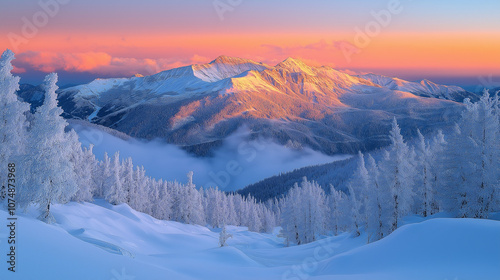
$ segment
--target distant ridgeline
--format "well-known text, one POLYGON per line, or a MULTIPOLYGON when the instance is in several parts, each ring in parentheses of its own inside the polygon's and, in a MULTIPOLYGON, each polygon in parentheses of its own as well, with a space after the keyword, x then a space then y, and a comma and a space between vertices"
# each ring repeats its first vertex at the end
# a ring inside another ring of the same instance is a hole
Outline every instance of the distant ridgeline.
MULTIPOLYGON (((354 76, 329 67, 313 67, 297 59, 290 58, 274 66, 264 64, 245 59, 222 56, 207 64, 193 65, 164 71, 150 76, 110 79, 97 79, 90 83, 61 89, 57 92, 59 104, 64 111, 63 117, 88 121, 114 129, 136 138, 147 139, 163 139, 168 143, 177 145, 191 153, 200 156, 210 156, 230 135, 243 125, 252 131, 251 137, 269 139, 279 144, 294 143, 329 155, 338 154, 353 154, 359 151, 370 151, 390 144, 387 136, 392 118, 396 117, 405 137, 415 137, 417 128, 425 134, 440 129, 450 128, 463 108, 462 101, 466 98, 477 100, 477 96, 459 87, 438 85, 426 80, 419 82, 410 82, 395 78, 372 74, 354 76)), ((38 88, 23 85, 19 94, 26 101, 37 107, 42 101, 38 88)))

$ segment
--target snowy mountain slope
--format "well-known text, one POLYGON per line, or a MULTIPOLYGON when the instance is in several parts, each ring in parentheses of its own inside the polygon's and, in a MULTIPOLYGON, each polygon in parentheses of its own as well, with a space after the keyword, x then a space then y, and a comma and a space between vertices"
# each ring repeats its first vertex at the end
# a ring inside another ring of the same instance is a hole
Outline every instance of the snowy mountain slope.
POLYGON ((449 118, 462 108, 453 100, 461 90, 456 87, 439 86, 428 82, 418 84, 394 79, 386 83, 381 80, 392 78, 380 76, 352 76, 329 67, 312 67, 299 60, 290 58, 273 67, 244 59, 222 56, 208 64, 188 66, 165 71, 151 76, 120 79, 97 80, 89 84, 60 90, 59 99, 67 117, 89 119, 95 123, 116 129, 131 136, 146 139, 161 138, 172 144, 188 147, 205 155, 239 127, 245 126, 254 132, 251 137, 267 137, 281 144, 298 143, 329 154, 354 152, 358 150, 368 150, 385 145, 390 120, 396 116, 407 130, 408 135, 415 133, 417 127, 424 131, 428 128, 448 126, 454 121, 449 118), (438 98, 425 98, 421 96, 429 96, 438 98))
POLYGON ((439 85, 427 80, 423 80, 419 82, 411 82, 396 78, 373 74, 365 74, 358 77, 369 80, 376 84, 389 89, 410 92, 419 96, 453 100, 461 102, 466 98, 469 98, 473 100, 477 100, 477 96, 466 91, 460 87, 456 86, 451 86, 439 85))
POLYGON ((373 274, 386 277, 383 279, 493 279, 500 274, 500 234, 500 222, 487 220, 461 219, 433 219, 420 223, 407 225, 402 227, 387 237, 379 241, 336 256, 320 264, 317 275, 329 275, 333 274, 348 275, 356 274, 359 276, 366 275, 368 280, 374 278, 373 274))
MULTIPOLYGON (((253 233, 239 227, 228 227, 229 232, 235 236, 228 241, 229 247, 218 248, 218 230, 211 230, 204 227, 157 220, 131 209, 126 205, 112 206, 98 199, 95 204, 83 204, 73 203, 53 206, 56 224, 48 225, 35 219, 39 212, 33 209, 19 217, 17 263, 17 273, 8 272, 4 263, 0 272, 1 279, 97 279, 273 279, 397 279, 498 279, 500 257, 500 222, 491 220, 445 219, 436 219, 404 226, 380 241, 366 245, 366 236, 353 238, 346 234, 328 238, 302 246, 283 247, 281 238, 276 237, 277 232, 270 234, 253 233)), ((0 232, 1 252, 6 250, 6 231, 3 227, 0 232)), ((0 219, 6 220, 7 214, 3 209, 0 213, 0 219)))

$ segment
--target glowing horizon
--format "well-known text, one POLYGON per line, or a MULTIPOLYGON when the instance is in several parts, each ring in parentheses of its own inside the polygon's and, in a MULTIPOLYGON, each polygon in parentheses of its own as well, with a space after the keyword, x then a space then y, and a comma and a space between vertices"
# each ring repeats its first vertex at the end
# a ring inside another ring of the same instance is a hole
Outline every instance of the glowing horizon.
POLYGON ((221 0, 211 1, 195 0, 190 2, 149 0, 140 4, 131 0, 99 2, 95 0, 86 1, 70 0, 43 0, 20 4, 16 1, 7 0, 5 4, 9 13, 0 19, 0 47, 13 49, 16 53, 15 73, 27 76, 54 71, 69 73, 75 81, 79 76, 108 77, 130 76, 136 73, 146 75, 176 67, 199 63, 208 63, 220 55, 241 57, 273 65, 289 57, 299 58, 312 65, 323 65, 363 72, 367 71, 396 76, 452 76, 461 77, 500 76, 500 19, 494 12, 500 10, 500 2, 483 0, 480 6, 469 1, 423 1, 400 0, 342 2, 318 0, 306 3, 291 1, 284 5, 274 1, 229 1, 221 0))

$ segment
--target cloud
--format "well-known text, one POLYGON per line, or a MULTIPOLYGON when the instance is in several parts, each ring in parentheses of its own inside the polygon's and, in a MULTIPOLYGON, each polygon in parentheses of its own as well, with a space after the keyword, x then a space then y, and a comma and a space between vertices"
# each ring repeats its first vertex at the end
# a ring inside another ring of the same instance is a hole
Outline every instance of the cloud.
POLYGON ((74 125, 82 143, 86 145, 91 143, 95 145, 94 152, 101 161, 106 151, 111 157, 116 151, 120 151, 121 158, 131 157, 135 165, 144 166, 148 175, 158 179, 162 178, 169 181, 178 180, 185 181, 187 172, 194 171, 194 181, 196 185, 205 187, 216 186, 224 190, 236 190, 266 178, 302 167, 330 162, 348 157, 349 156, 337 156, 333 157, 325 155, 307 148, 299 150, 282 146, 267 140, 247 141, 248 131, 241 129, 226 139, 223 146, 214 151, 214 157, 202 158, 193 156, 174 145, 167 144, 160 140, 150 141, 140 141, 136 139, 123 140, 97 129, 78 125, 74 125))
POLYGON ((19 54, 14 62, 16 69, 16 73, 22 73, 31 70, 39 71, 48 73, 60 71, 75 72, 85 72, 108 76, 110 75, 119 76, 131 76, 135 74, 151 75, 166 70, 195 63, 200 63, 208 61, 208 59, 199 55, 195 55, 187 59, 180 59, 176 58, 166 59, 135 58, 131 57, 114 57, 107 53, 101 52, 67 53, 43 52, 36 52, 30 51, 19 54))

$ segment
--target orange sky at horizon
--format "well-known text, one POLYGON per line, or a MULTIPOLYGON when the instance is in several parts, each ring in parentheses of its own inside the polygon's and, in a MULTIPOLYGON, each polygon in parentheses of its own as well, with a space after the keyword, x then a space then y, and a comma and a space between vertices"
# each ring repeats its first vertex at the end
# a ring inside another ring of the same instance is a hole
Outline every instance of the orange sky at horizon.
MULTIPOLYGON (((26 44, 20 44, 17 53, 22 63, 17 63, 17 72, 23 72, 22 65, 30 66, 36 69, 52 69, 48 65, 51 61, 50 56, 57 54, 59 60, 76 55, 80 59, 67 59, 66 69, 99 73, 98 68, 111 63, 113 59, 129 59, 128 69, 114 68, 119 74, 129 74, 133 72, 140 72, 144 64, 158 64, 155 69, 160 70, 196 63, 206 63, 221 55, 235 56, 252 59, 273 65, 289 56, 299 58, 312 65, 327 65, 341 69, 410 69, 433 72, 448 71, 448 75, 500 74, 500 37, 496 34, 460 34, 386 33, 370 39, 367 44, 356 46, 355 34, 291 34, 189 34, 177 35, 147 34, 119 36, 93 34, 80 35, 50 34, 33 38, 26 44), (22 53, 32 53, 29 60, 22 53), (81 65, 70 65, 77 62, 81 65)), ((0 41, 0 45, 5 46, 13 45, 4 36, 0 41)), ((57 65, 52 70, 57 71, 57 65)))
POLYGON ((126 77, 137 73, 148 75, 164 70, 196 63, 208 63, 220 55, 234 56, 274 65, 289 57, 298 58, 313 66, 327 65, 338 69, 359 72, 371 72, 411 79, 429 78, 435 76, 461 77, 500 76, 500 18, 497 14, 500 4, 497 0, 483 0, 480 4, 464 0, 420 1, 398 0, 367 0, 347 1, 335 0, 287 1, 286 6, 280 1, 267 0, 237 1, 220 0, 228 4, 221 15, 213 1, 199 0, 146 0, 139 2, 130 0, 84 1, 50 0, 5 0, 0 25, 0 51, 9 48, 16 52, 15 72, 30 82, 39 82, 41 74, 54 71, 61 73, 67 83, 84 82, 97 77, 126 77))

